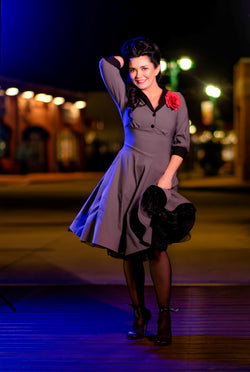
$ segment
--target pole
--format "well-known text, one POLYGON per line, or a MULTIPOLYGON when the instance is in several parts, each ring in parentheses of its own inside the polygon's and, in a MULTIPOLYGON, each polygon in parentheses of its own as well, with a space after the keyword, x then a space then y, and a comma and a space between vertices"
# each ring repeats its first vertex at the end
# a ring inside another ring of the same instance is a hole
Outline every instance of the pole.
POLYGON ((170 80, 171 90, 173 91, 177 91, 178 89, 178 75, 180 71, 180 69, 176 61, 175 60, 171 60, 169 64, 170 70, 170 80))

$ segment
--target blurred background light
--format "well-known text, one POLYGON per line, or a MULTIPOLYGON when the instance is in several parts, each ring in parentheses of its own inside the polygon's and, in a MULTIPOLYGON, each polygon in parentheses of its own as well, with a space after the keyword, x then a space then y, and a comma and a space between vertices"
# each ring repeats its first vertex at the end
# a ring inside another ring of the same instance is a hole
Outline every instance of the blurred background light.
POLYGON ((85 108, 87 105, 86 101, 76 101, 75 104, 76 108, 81 109, 85 108))
POLYGON ((185 71, 186 71, 192 68, 193 64, 193 62, 190 58, 186 57, 181 58, 179 61, 178 59, 178 63, 181 69, 185 71))
POLYGON ((62 97, 55 97, 53 101, 54 104, 57 105, 62 105, 65 101, 66 100, 62 97))
POLYGON ((225 137, 226 133, 222 130, 215 130, 213 134, 215 138, 219 139, 223 139, 225 137))
POLYGON ((68 101, 64 103, 64 109, 69 110, 73 109, 72 108, 72 104, 73 106, 72 102, 68 102, 68 101))
POLYGON ((51 102, 53 100, 53 96, 52 95, 48 95, 46 94, 44 98, 44 102, 47 103, 51 102))
POLYGON ((212 85, 208 85, 207 87, 206 85, 205 91, 208 96, 215 98, 219 98, 221 94, 221 90, 219 88, 212 85))
POLYGON ((161 71, 163 72, 167 70, 167 62, 163 59, 160 60, 161 71))
POLYGON ((40 93, 36 95, 35 98, 37 101, 44 102, 46 95, 47 94, 41 93, 40 93))
POLYGON ((34 92, 32 91, 25 91, 22 93, 22 97, 26 99, 30 99, 34 97, 34 92))
POLYGON ((205 143, 211 140, 213 136, 213 134, 209 131, 203 131, 201 135, 200 136, 200 141, 201 143, 205 143))
POLYGON ((15 87, 12 87, 8 88, 5 92, 5 94, 8 96, 14 96, 18 95, 19 91, 19 89, 15 87))
POLYGON ((189 133, 191 134, 195 134, 197 131, 197 127, 195 125, 191 124, 189 128, 189 133))

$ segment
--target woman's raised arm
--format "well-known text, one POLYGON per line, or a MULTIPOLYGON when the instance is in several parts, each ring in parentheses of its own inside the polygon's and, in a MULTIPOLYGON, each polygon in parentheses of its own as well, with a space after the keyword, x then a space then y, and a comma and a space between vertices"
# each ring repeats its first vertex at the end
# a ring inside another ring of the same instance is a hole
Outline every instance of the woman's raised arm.
POLYGON ((120 73, 120 70, 124 64, 123 57, 118 57, 112 56, 107 58, 102 58, 100 62, 100 69, 101 75, 106 86, 111 96, 115 102, 119 110, 121 115, 126 107, 127 101, 125 82, 123 80, 120 73))

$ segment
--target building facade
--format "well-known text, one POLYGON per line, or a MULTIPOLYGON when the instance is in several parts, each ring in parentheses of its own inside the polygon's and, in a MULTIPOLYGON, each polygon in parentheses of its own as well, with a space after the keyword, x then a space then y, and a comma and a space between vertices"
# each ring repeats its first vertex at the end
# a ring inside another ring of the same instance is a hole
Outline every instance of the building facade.
POLYGON ((241 58, 235 66, 234 71, 234 125, 238 140, 235 162, 235 171, 237 176, 238 176, 243 180, 250 180, 250 161, 249 163, 250 155, 250 58, 241 58))
POLYGON ((84 146, 84 141, 86 129, 85 110, 86 103, 83 94, 34 85, 30 85, 1 78, 0 83, 1 87, 0 94, 0 173, 7 173, 53 172, 64 171, 81 171, 85 169, 84 146))

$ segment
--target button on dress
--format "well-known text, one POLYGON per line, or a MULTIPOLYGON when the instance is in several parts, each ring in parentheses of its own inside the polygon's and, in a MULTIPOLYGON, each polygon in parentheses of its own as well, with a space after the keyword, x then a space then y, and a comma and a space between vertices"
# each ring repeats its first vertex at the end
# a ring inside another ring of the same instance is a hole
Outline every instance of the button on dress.
MULTIPOLYGON (((182 103, 178 109, 174 110, 166 105, 165 96, 168 90, 164 90, 158 107, 154 109, 146 95, 140 92, 141 100, 140 105, 133 110, 129 107, 126 92, 126 86, 120 74, 120 64, 113 56, 100 60, 100 72, 105 84, 119 111, 124 126, 124 144, 107 171, 77 215, 68 229, 79 236, 80 240, 95 246, 106 248, 114 256, 125 257, 135 253, 146 251, 150 248, 152 239, 152 230, 148 216, 144 215, 140 208, 140 202, 143 194, 148 187, 156 184, 167 168, 172 153, 183 157, 189 149, 190 138, 188 113, 184 97, 178 93, 182 103)), ((166 190, 167 202, 165 209, 172 211, 179 205, 190 202, 177 192, 178 179, 175 173, 172 182, 172 190, 166 190)))

